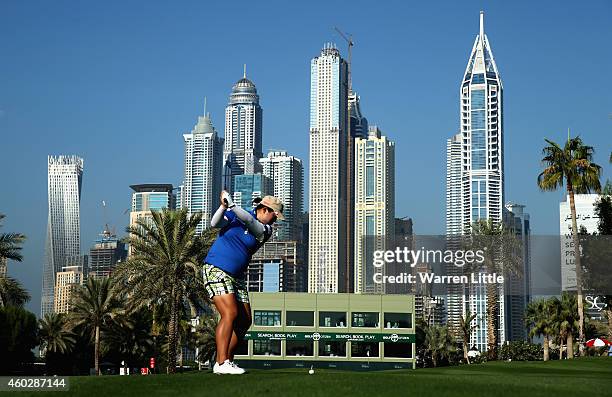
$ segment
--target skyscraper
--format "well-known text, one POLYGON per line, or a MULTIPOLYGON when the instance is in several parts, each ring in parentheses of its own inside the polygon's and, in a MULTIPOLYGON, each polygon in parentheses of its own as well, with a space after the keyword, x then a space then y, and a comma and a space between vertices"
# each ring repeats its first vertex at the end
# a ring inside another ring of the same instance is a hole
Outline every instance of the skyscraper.
POLYGON ((505 310, 507 329, 507 340, 514 341, 525 340, 527 336, 526 329, 524 325, 524 315, 526 307, 530 300, 531 290, 531 263, 530 259, 531 253, 531 249, 530 238, 531 234, 530 223, 530 216, 525 210, 525 205, 508 202, 503 210, 504 218, 504 224, 515 234, 517 239, 521 244, 522 267, 517 274, 511 274, 506 278, 505 287, 506 298, 505 301, 506 306, 505 310))
POLYGON ((223 152, 223 168, 224 172, 223 187, 232 191, 234 183, 233 179, 234 175, 253 174, 260 172, 259 160, 262 156, 262 109, 259 103, 259 97, 256 87, 246 76, 246 65, 243 77, 233 87, 225 113, 225 142, 223 152))
POLYGON ((447 185, 446 196, 446 234, 450 236, 462 235, 462 191, 461 187, 462 175, 462 134, 457 134, 447 140, 447 166, 446 181, 447 185))
POLYGON ((233 197, 234 203, 238 206, 248 209, 252 207, 252 203, 255 198, 261 198, 267 195, 273 194, 273 183, 271 179, 265 175, 260 173, 255 174, 235 175, 234 178, 234 186, 233 197))
POLYGON ((83 169, 83 159, 77 156, 48 156, 48 222, 46 239, 45 260, 43 267, 42 293, 41 300, 41 316, 54 311, 54 288, 56 280, 56 274, 61 271, 67 264, 67 258, 80 256, 80 203, 83 169))
POLYGON ((299 247, 296 241, 268 241, 254 254, 246 273, 246 277, 247 287, 249 292, 307 292, 307 265, 300 259, 299 247))
MULTIPOLYGON (((503 157, 503 87, 488 39, 484 32, 484 13, 480 12, 480 31, 476 37, 460 87, 460 134, 448 140, 447 147, 447 233, 454 235, 467 234, 473 222, 483 219, 489 220, 499 225, 502 221, 504 190, 503 157)), ((458 323, 458 317, 468 309, 477 315, 478 326, 472 336, 471 344, 475 345, 482 351, 486 350, 487 343, 486 330, 486 304, 485 287, 477 284, 464 293, 462 299, 455 299, 449 291, 448 300, 448 320, 451 325, 458 323)), ((505 342, 505 330, 503 292, 502 287, 499 296, 499 343, 505 342)))
POLYGON ((298 157, 288 155, 286 151, 270 151, 266 157, 260 160, 263 174, 270 178, 273 182, 273 195, 277 197, 283 202, 284 206, 283 213, 286 219, 279 224, 276 237, 278 241, 286 241, 290 240, 301 241, 302 218, 303 204, 303 183, 304 174, 302 162, 298 157))
POLYGON ((135 226, 138 220, 144 220, 148 222, 152 221, 151 211, 159 211, 165 208, 170 209, 175 209, 175 197, 173 193, 173 188, 172 184, 139 184, 130 186, 133 190, 131 202, 130 221, 130 226, 135 226))
POLYGON ((210 220, 219 203, 219 199, 222 187, 222 174, 223 138, 218 137, 217 133, 213 126, 209 114, 198 117, 198 121, 191 132, 183 135, 185 145, 184 180, 181 189, 181 202, 180 208, 187 208, 189 216, 200 211, 203 217, 196 230, 199 235, 210 226, 210 220))
POLYGON ((108 226, 106 226, 99 239, 95 241, 94 246, 90 248, 88 277, 92 277, 96 278, 103 277, 109 277, 118 263, 126 259, 127 253, 125 249, 125 243, 118 239, 117 236, 108 230, 108 226))
POLYGON ((351 92, 348 99, 349 103, 350 111, 350 124, 351 136, 354 138, 367 138, 369 129, 367 118, 363 116, 360 105, 360 97, 356 92, 351 92))
POLYGON ((374 267, 371 261, 373 250, 387 250, 393 240, 395 233, 395 187, 394 183, 395 169, 395 144, 380 132, 377 126, 370 126, 367 138, 357 137, 355 141, 355 225, 354 229, 355 253, 354 291, 360 293, 386 293, 384 284, 375 284, 373 280, 374 267))
POLYGON ((85 275, 83 271, 83 267, 78 265, 74 266, 64 266, 61 271, 57 272, 56 277, 54 301, 54 313, 67 313, 71 307, 72 296, 78 286, 83 285, 85 279, 85 275))
POLYGON ((348 80, 348 65, 334 46, 326 45, 318 56, 311 60, 310 133, 310 201, 309 222, 309 293, 333 293, 347 291, 350 286, 352 256, 347 255, 347 248, 353 237, 348 235, 347 220, 347 208, 350 194, 347 190, 347 178, 350 172, 347 168, 348 80))

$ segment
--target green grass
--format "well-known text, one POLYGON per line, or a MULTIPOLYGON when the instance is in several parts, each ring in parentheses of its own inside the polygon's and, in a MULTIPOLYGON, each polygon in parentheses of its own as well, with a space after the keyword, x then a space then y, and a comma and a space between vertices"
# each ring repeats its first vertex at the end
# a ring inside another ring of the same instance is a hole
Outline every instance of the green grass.
MULTIPOLYGON (((548 397, 573 396, 612 396, 612 358, 601 357, 547 362, 497 362, 467 366, 395 371, 363 372, 351 372, 327 370, 317 370, 314 375, 308 375, 307 370, 254 370, 243 376, 218 376, 208 372, 179 374, 175 375, 134 376, 70 377, 70 391, 56 394, 63 396, 181 396, 218 396, 222 397, 259 396, 381 396, 518 396, 525 397, 544 396, 548 397)), ((40 392, 32 393, 18 393, 19 396, 41 396, 40 392)), ((44 396, 57 393, 44 392, 44 396)))

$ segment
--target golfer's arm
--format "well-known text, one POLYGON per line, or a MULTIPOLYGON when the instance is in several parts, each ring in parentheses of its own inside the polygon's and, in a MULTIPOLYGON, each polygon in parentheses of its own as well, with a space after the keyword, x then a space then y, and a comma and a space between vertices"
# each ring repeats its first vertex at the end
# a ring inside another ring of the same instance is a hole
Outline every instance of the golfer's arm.
POLYGON ((257 238, 259 238, 264 235, 265 231, 265 226, 249 213, 240 207, 235 205, 232 210, 239 219, 244 222, 250 232, 257 238))
POLYGON ((211 227, 217 228, 221 228, 225 226, 228 222, 224 217, 224 214, 226 209, 222 206, 220 206, 214 214, 211 220, 211 227))

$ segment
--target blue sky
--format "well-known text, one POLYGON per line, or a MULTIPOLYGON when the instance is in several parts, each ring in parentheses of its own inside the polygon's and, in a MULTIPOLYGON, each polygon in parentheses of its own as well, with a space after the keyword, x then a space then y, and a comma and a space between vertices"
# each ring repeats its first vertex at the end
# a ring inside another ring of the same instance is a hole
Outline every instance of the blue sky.
POLYGON ((29 308, 38 313, 47 211, 46 158, 47 154, 78 154, 86 159, 82 197, 82 250, 87 252, 106 221, 122 232, 129 219, 124 212, 130 205, 130 184, 157 182, 178 184, 182 177, 182 134, 190 130, 203 110, 205 96, 216 129, 223 134, 223 112, 232 86, 241 76, 244 62, 259 91, 264 112, 264 149, 284 149, 308 162, 309 62, 326 42, 336 42, 345 55, 345 43, 333 29, 334 25, 354 35, 353 86, 362 97, 362 110, 368 119, 396 142, 396 215, 413 217, 417 234, 443 234, 445 215, 445 140, 459 129, 458 87, 478 28, 479 10, 485 10, 485 27, 504 83, 506 199, 525 204, 531 216, 534 234, 558 234, 558 204, 563 192, 543 193, 537 190, 536 179, 544 136, 562 142, 569 128, 597 149, 596 161, 604 167, 604 179, 612 177, 612 166, 606 162, 612 147, 612 55, 610 51, 612 5, 605 1, 591 1, 587 8, 578 2, 538 1, 363 2, 359 1, 249 2, 129 2, 5 1, 0 4, 0 152, 1 180, 0 211, 6 215, 4 231, 21 231, 28 236, 23 264, 9 264, 9 274, 20 279, 34 296, 29 308), (100 201, 108 203, 105 217, 100 201))

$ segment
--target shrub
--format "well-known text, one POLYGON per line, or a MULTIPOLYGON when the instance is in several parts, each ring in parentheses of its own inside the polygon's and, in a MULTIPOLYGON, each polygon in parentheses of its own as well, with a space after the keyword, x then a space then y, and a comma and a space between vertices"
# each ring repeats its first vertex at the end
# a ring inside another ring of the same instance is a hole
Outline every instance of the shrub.
POLYGON ((510 359, 514 361, 541 361, 543 358, 543 348, 540 344, 535 344, 524 341, 513 341, 502 346, 500 350, 500 354, 499 358, 502 360, 506 360, 510 359))

